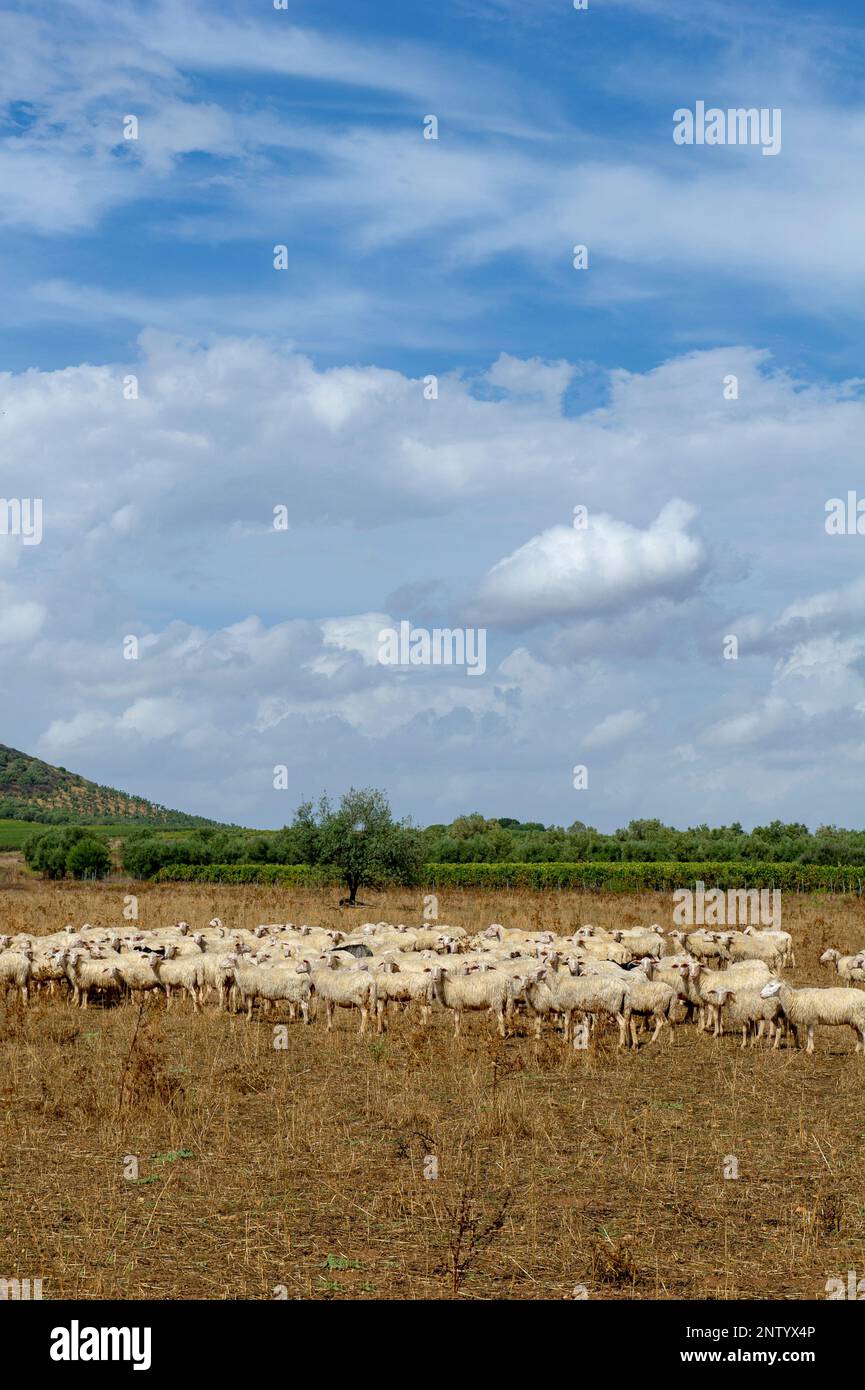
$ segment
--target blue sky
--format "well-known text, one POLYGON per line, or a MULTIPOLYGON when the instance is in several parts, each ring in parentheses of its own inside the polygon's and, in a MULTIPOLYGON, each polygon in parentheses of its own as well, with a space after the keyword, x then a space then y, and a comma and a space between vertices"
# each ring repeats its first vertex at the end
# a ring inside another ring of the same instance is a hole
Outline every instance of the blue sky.
POLYGON ((281 825, 301 797, 370 782, 388 789, 397 810, 428 822, 469 810, 607 828, 647 814, 682 823, 785 819, 860 824, 865 706, 865 537, 826 535, 825 502, 861 485, 865 107, 861 100, 865 29, 854 5, 674 0, 592 0, 583 12, 564 0, 442 0, 434 6, 382 3, 121 4, 71 0, 58 10, 8 4, 0 13, 5 69, 0 78, 1 497, 44 500, 42 544, 0 534, 0 636, 5 742, 171 805, 250 824, 281 825), (376 659, 378 631, 405 618, 424 627, 477 625, 488 632, 488 671, 384 668, 376 659), (782 149, 674 144, 673 111, 696 105, 780 109, 782 149), (573 269, 573 245, 589 246, 589 269, 573 269), (289 790, 273 790, 273 766, 286 764, 289 790), (288 507, 289 530, 273 531, 275 505, 288 507), (140 638, 139 660, 122 657, 127 634, 140 638), (574 765, 589 767, 588 789, 572 787, 574 765), (589 508, 587 531, 571 526, 575 505, 589 508), (288 247, 288 270, 273 269, 274 245, 288 247), (138 139, 122 138, 126 115, 138 117, 138 139), (439 139, 423 139, 425 116, 436 115, 439 139), (739 638, 738 660, 721 655, 729 634, 739 638), (438 376, 438 399, 423 398, 427 375, 438 376))

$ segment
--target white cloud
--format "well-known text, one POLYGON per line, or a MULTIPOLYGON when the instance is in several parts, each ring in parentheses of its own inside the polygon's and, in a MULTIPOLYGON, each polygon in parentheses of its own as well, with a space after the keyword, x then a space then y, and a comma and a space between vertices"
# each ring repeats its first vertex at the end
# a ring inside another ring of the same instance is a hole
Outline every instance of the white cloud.
POLYGON ((643 712, 627 709, 607 716, 590 731, 582 741, 583 747, 590 749, 618 746, 624 743, 644 725, 646 716, 643 712))
POLYGON ((691 592, 705 570, 706 558, 702 541, 686 531, 697 510, 679 499, 665 506, 651 525, 644 531, 604 514, 590 515, 587 528, 556 526, 542 533, 496 564, 481 584, 475 608, 490 623, 523 628, 555 618, 605 612, 640 603, 659 595, 684 596, 691 592))
POLYGON ((19 646, 33 642, 45 624, 48 615, 44 605, 35 601, 18 599, 10 585, 0 584, 0 646, 19 646))
POLYGON ((501 388, 515 396, 539 396, 558 402, 574 374, 574 365, 565 361, 545 362, 538 358, 520 359, 503 352, 486 373, 486 379, 491 385, 501 388))
POLYGON ((102 711, 82 709, 69 719, 54 719, 39 740, 39 746, 44 755, 50 758, 62 756, 65 752, 98 739, 111 728, 112 721, 109 715, 102 711))

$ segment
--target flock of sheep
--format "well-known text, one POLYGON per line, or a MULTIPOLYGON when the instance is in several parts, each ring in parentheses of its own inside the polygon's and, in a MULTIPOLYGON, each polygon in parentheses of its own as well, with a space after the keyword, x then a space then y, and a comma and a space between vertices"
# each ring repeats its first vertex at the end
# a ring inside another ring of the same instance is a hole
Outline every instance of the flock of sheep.
POLYGON ((784 931, 664 932, 660 926, 606 932, 586 925, 566 937, 493 925, 472 938, 461 928, 368 923, 352 934, 289 923, 230 930, 216 917, 202 930, 192 931, 186 922, 152 931, 69 926, 49 936, 0 936, 0 985, 6 997, 16 990, 25 1007, 36 990, 55 997, 68 990, 73 1003, 85 1008, 93 994, 143 998, 148 991, 162 991, 170 1008, 176 991, 187 998, 196 1014, 210 997, 229 1010, 287 1008, 289 1019, 307 1022, 323 1007, 329 1031, 338 1008, 357 1010, 362 1034, 370 1024, 381 1034, 387 1027, 389 1010, 413 1007, 424 1026, 439 1007, 451 1013, 458 1037, 464 1012, 490 1012, 504 1037, 520 1014, 529 1018, 539 1039, 545 1024, 559 1026, 565 1042, 585 1049, 599 1025, 612 1021, 618 1026, 620 1047, 639 1047, 642 1028, 652 1028, 650 1042, 688 1021, 719 1036, 726 1031, 741 1032, 742 1048, 765 1036, 778 1048, 787 1035, 813 1053, 816 1026, 849 1026, 865 1054, 865 991, 854 987, 865 980, 865 952, 845 957, 832 948, 821 957, 846 984, 831 988, 794 988, 777 977, 782 967, 795 965, 792 938, 784 931))

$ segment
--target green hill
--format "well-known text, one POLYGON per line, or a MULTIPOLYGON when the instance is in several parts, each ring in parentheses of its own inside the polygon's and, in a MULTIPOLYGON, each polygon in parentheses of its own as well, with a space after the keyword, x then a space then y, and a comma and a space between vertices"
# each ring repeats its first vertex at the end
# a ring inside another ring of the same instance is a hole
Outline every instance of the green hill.
POLYGON ((120 824, 185 828, 211 826, 218 822, 179 812, 112 788, 94 783, 62 767, 56 767, 0 743, 0 818, 45 823, 120 824))

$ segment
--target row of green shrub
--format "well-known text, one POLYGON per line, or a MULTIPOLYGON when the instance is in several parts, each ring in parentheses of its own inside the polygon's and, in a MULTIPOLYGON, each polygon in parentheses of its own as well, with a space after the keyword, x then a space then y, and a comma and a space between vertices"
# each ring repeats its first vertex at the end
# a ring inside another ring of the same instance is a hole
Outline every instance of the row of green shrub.
POLYGON ((297 887, 327 886, 340 882, 339 868, 322 866, 298 865, 279 865, 255 863, 233 863, 208 865, 170 864, 160 869, 152 878, 154 883, 177 882, 201 882, 223 884, 284 884, 297 887))
MULTIPOLYGON (((700 881, 709 889, 775 888, 788 892, 828 891, 862 893, 865 871, 861 866, 821 866, 792 863, 628 863, 592 862, 582 863, 428 863, 422 873, 424 886, 435 888, 526 888, 546 890, 589 889, 626 892, 663 891, 692 887, 700 881)), ((154 882, 201 882, 226 884, 277 883, 293 886, 320 886, 339 882, 339 871, 325 866, 246 864, 166 865, 154 876, 154 882)))
POLYGON ((618 863, 594 861, 582 863, 568 863, 426 864, 424 880, 430 887, 487 888, 588 889, 629 892, 691 888, 700 881, 709 889, 779 889, 785 891, 825 891, 862 892, 865 881, 865 868, 858 866, 820 866, 795 863, 665 862, 618 863))

